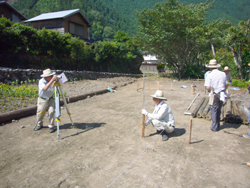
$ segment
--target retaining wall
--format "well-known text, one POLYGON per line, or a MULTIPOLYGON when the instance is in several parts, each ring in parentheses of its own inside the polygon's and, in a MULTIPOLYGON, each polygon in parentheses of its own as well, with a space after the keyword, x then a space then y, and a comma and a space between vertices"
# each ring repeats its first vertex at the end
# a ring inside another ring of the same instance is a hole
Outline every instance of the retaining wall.
MULTIPOLYGON (((19 80, 18 81, 18 82, 22 81, 24 82, 29 80, 33 81, 34 80, 41 79, 40 75, 44 74, 43 73, 43 70, 35 69, 16 69, 4 68, 0 68, 0 83, 11 84, 11 82, 19 80)), ((71 81, 82 79, 86 79, 95 80, 99 78, 111 78, 124 76, 127 77, 133 77, 138 78, 142 76, 142 74, 133 74, 115 73, 103 72, 83 71, 79 71, 59 70, 52 70, 57 73, 55 74, 61 74, 63 71, 64 73, 70 82, 71 81)))

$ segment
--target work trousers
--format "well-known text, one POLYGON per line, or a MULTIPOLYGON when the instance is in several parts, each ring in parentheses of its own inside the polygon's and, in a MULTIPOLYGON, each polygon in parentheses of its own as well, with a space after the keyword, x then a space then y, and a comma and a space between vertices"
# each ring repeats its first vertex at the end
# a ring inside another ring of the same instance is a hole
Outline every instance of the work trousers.
POLYGON ((45 104, 46 100, 39 97, 38 96, 37 109, 37 114, 38 122, 38 126, 42 126, 43 124, 43 119, 47 110, 48 110, 49 118, 49 123, 48 127, 51 128, 55 127, 54 126, 54 124, 55 118, 54 120, 55 110, 55 100, 52 98, 49 100, 43 113, 41 115, 40 112, 41 112, 43 107, 45 104))
POLYGON ((220 124, 220 120, 221 108, 223 104, 223 103, 224 102, 219 100, 219 96, 217 96, 218 98, 215 97, 213 103, 213 105, 210 105, 210 113, 212 121, 211 130, 217 131, 218 129, 219 131, 220 124))
POLYGON ((174 126, 173 126, 170 124, 166 122, 164 122, 157 120, 152 120, 152 124, 156 129, 160 131, 160 130, 164 130, 164 128, 166 132, 169 133, 173 132, 174 130, 174 126))

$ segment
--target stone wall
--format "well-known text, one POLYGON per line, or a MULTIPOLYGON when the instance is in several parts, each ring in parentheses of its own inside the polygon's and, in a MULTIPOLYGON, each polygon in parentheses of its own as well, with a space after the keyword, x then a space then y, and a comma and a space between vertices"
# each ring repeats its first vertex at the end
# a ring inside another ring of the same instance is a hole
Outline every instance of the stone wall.
MULTIPOLYGON (((3 68, 1 69, 0 70, 0 83, 10 84, 14 81, 20 83, 21 81, 25 82, 30 80, 31 81, 39 79, 41 79, 41 75, 43 74, 43 70, 29 69, 17 69, 3 68)), ((124 77, 133 77, 138 78, 142 76, 142 74, 131 74, 115 73, 103 72, 83 71, 74 71, 56 70, 52 70, 57 74, 61 74, 62 72, 65 74, 69 81, 79 80, 82 79, 86 79, 95 80, 99 78, 105 78, 124 77)))

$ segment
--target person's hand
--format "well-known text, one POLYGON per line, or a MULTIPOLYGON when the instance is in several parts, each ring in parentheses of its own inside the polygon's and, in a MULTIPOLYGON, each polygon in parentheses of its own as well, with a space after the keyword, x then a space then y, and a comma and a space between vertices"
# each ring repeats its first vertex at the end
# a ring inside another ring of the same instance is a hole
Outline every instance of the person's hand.
POLYGON ((142 114, 146 116, 148 115, 148 112, 144 109, 142 109, 142 114))
POLYGON ((151 121, 149 119, 146 123, 145 121, 145 126, 149 125, 151 121))
POLYGON ((52 79, 53 82, 57 80, 57 76, 53 76, 52 79))

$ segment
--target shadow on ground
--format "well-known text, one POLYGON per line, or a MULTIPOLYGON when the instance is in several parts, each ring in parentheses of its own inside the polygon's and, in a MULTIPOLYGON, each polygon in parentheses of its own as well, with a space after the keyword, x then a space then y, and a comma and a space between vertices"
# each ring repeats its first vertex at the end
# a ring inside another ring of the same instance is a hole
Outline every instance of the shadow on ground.
MULTIPOLYGON (((182 128, 175 128, 173 132, 172 133, 168 133, 169 136, 172 137, 176 137, 184 135, 186 133, 186 129, 182 128)), ((144 136, 146 137, 155 136, 153 135, 158 135, 158 134, 156 131, 155 133, 149 134, 148 136, 144 136)))
POLYGON ((68 124, 61 125, 60 128, 61 129, 81 129, 82 131, 76 133, 62 138, 63 139, 73 136, 76 136, 80 134, 84 133, 93 129, 98 128, 104 125, 105 124, 107 123, 74 123, 74 127, 72 124, 68 123, 68 124))

